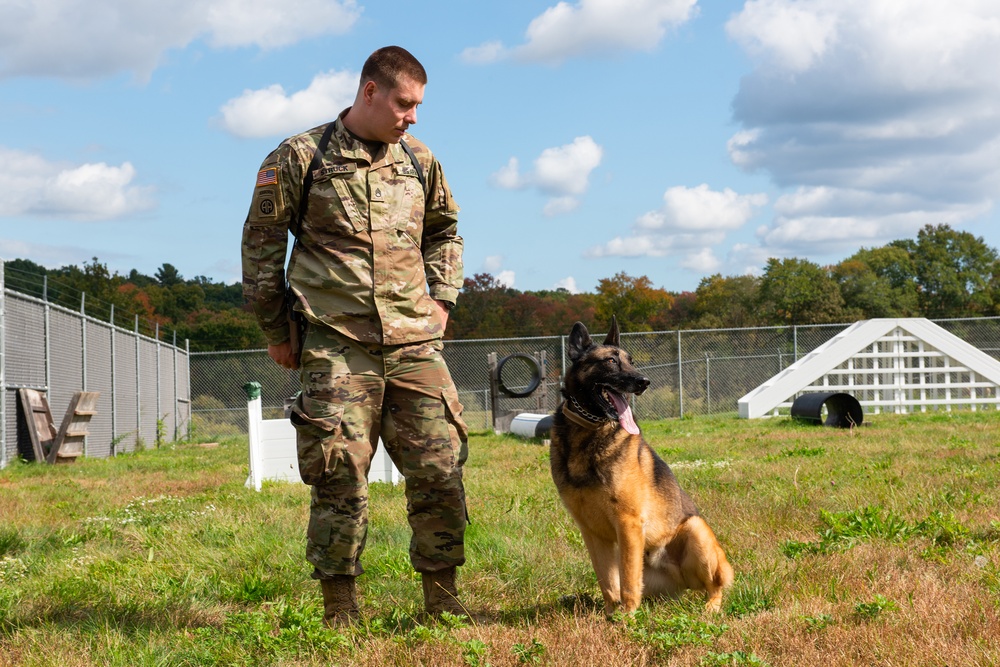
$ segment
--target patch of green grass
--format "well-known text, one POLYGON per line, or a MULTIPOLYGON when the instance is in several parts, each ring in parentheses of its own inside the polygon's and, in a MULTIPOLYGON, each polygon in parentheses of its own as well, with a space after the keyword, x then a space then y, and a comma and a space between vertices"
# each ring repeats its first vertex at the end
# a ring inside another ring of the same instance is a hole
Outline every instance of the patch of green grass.
POLYGON ((874 620, 884 613, 898 609, 897 603, 877 593, 871 601, 855 603, 854 610, 854 614, 859 620, 866 621, 874 620))
POLYGON ((737 617, 742 617, 773 609, 775 605, 776 592, 773 585, 765 585, 760 579, 752 580, 745 577, 739 577, 734 585, 727 593, 724 604, 724 609, 727 614, 737 617))
POLYGON ((710 652, 703 656, 699 664, 705 667, 740 667, 744 666, 751 667, 767 667, 769 664, 752 653, 748 653, 741 651, 733 651, 735 652, 716 653, 710 652))
POLYGON ((625 618, 630 636, 636 641, 649 645, 661 656, 667 656, 679 647, 693 645, 710 645, 728 629, 727 625, 702 620, 686 613, 666 614, 662 612, 648 611, 641 608, 633 616, 625 618))

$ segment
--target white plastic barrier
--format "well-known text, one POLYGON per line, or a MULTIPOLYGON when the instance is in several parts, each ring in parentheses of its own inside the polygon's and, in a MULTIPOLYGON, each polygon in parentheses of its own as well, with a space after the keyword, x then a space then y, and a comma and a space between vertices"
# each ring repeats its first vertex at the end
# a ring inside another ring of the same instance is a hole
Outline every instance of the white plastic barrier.
MULTIPOLYGON (((301 482, 299 474, 296 445, 296 430, 288 419, 262 420, 261 401, 259 391, 253 397, 253 391, 248 389, 248 402, 249 460, 250 472, 245 485, 260 492, 263 480, 283 481, 296 483, 301 482)), ((379 445, 371 464, 368 477, 369 482, 387 482, 395 484, 403 479, 380 440, 379 445)))

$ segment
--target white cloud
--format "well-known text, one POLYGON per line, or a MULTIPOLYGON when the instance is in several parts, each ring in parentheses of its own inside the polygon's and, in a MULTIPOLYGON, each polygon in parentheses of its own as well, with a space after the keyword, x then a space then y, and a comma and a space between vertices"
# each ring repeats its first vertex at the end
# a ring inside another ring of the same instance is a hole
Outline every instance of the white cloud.
POLYGON ((499 187, 510 189, 534 188, 550 197, 543 210, 545 215, 554 216, 573 211, 579 204, 579 198, 588 190, 590 173, 602 162, 603 150, 590 136, 577 137, 571 144, 545 149, 534 162, 534 170, 529 174, 520 174, 518 158, 512 157, 507 164, 492 175, 492 182, 499 187))
POLYGON ((643 214, 637 219, 629 236, 619 236, 604 244, 588 250, 587 257, 634 257, 649 256, 654 257, 679 256, 681 266, 697 272, 714 271, 720 264, 712 248, 721 244, 729 233, 739 230, 755 215, 756 210, 768 202, 765 194, 741 195, 728 188, 721 191, 712 191, 706 183, 693 188, 681 186, 669 188, 664 195, 662 208, 643 214))
POLYGON ((741 228, 754 213, 754 209, 767 204, 767 196, 763 194, 740 195, 728 188, 720 192, 711 190, 707 184, 702 184, 694 188, 679 186, 669 188, 664 195, 664 206, 660 209, 647 213, 640 217, 636 224, 636 228, 646 230, 731 231, 741 228))
POLYGON ((726 25, 729 33, 755 60, 755 70, 743 79, 733 105, 735 119, 743 125, 728 144, 731 161, 745 169, 765 171, 786 193, 775 202, 775 221, 758 234, 765 246, 780 251, 814 253, 819 242, 831 253, 914 235, 925 224, 947 222, 955 226, 989 212, 1000 195, 1000 81, 995 74, 995 64, 1000 58, 1000 15, 993 0, 909 0, 905 2, 857 0, 752 0, 726 25))
POLYGON ((515 285, 515 272, 511 270, 500 271, 495 277, 497 283, 507 288, 513 288, 515 285))
POLYGON ((721 264, 711 248, 701 248, 700 250, 686 255, 680 260, 680 266, 695 273, 706 275, 715 272, 721 264))
POLYGON ((485 257, 482 266, 485 272, 493 274, 502 268, 504 259, 502 255, 492 255, 485 257))
POLYGON ((338 113, 353 103, 361 75, 347 71, 332 71, 317 75, 306 89, 289 94, 278 83, 259 90, 246 90, 238 97, 230 100, 221 107, 221 124, 229 132, 237 136, 248 137, 283 136, 310 128, 335 118, 338 113))
POLYGON ((581 0, 575 4, 560 2, 532 20, 526 31, 526 43, 511 50, 513 56, 519 60, 558 63, 572 57, 599 55, 624 51, 649 51, 656 47, 670 28, 683 24, 696 13, 696 0, 581 0))
POLYGON ((463 61, 472 64, 487 64, 510 58, 526 62, 560 63, 570 58, 585 56, 604 56, 621 52, 650 51, 656 48, 669 30, 685 23, 697 15, 697 0, 580 0, 574 4, 562 1, 550 7, 530 22, 525 32, 525 43, 510 48, 499 41, 489 41, 463 50, 460 56, 463 61))
POLYGON ((184 47, 202 36, 214 47, 244 47, 275 48, 320 35, 343 34, 353 26, 361 12, 355 0, 287 0, 279 4, 266 0, 175 0, 168 2, 149 0, 103 0, 97 3, 80 0, 45 0, 33 2, 4 3, 4 18, 0 25, 0 78, 16 76, 44 76, 85 80, 131 70, 140 79, 147 79, 167 51, 184 47))
POLYGON ((770 58, 774 65, 786 67, 794 72, 806 69, 822 56, 836 36, 838 24, 837 15, 819 3, 810 6, 809 2, 790 4, 784 0, 751 0, 746 3, 742 12, 729 21, 727 28, 728 34, 741 44, 748 52, 770 58))
POLYGON ((489 64, 503 59, 507 56, 508 51, 500 41, 488 41, 476 47, 469 47, 463 50, 459 57, 465 62, 471 64, 489 64))
POLYGON ((272 0, 211 0, 203 5, 211 44, 216 46, 235 47, 254 45, 264 48, 280 47, 321 35, 346 33, 360 16, 362 10, 354 0, 287 0, 277 3, 272 0))
POLYGON ((132 163, 126 162, 117 167, 102 162, 77 165, 50 162, 38 155, 0 147, 0 180, 6 184, 0 191, 0 215, 9 216, 23 215, 61 217, 78 220, 108 220, 147 210, 155 206, 152 187, 131 185, 136 173, 132 163))
POLYGON ((511 157, 506 165, 500 169, 491 176, 491 180, 495 186, 505 189, 518 189, 527 185, 522 179, 519 170, 519 160, 515 157, 511 157))
POLYGON ((575 278, 571 275, 556 282, 552 289, 565 289, 572 294, 579 294, 579 290, 575 278))

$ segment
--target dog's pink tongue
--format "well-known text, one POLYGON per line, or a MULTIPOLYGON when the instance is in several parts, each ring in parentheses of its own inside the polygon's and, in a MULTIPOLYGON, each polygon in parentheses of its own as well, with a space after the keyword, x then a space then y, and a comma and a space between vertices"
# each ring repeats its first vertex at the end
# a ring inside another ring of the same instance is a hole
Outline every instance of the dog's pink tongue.
POLYGON ((616 409, 619 414, 619 421, 621 426, 628 432, 632 434, 639 434, 640 431, 635 421, 630 407, 622 396, 614 392, 608 391, 608 394, 612 400, 616 409))

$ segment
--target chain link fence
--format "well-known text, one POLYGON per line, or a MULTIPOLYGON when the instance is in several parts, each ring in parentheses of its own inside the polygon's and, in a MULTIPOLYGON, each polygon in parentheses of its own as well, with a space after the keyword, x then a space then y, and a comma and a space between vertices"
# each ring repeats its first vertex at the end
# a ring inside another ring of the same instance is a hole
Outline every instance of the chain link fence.
MULTIPOLYGON (((851 325, 839 324, 621 334, 622 346, 632 354, 635 363, 651 381, 650 389, 634 399, 634 412, 643 420, 738 412, 738 399, 851 325)), ((298 392, 298 375, 274 365, 263 349, 229 352, 191 353, 192 420, 196 428, 212 434, 241 434, 247 432, 246 396, 241 387, 248 381, 259 381, 263 387, 264 418, 281 417, 285 400, 298 392)), ((489 356, 493 352, 500 359, 513 354, 545 353, 541 387, 530 398, 503 398, 501 410, 551 413, 559 404, 561 379, 569 362, 566 355, 568 336, 445 341, 443 353, 458 389, 468 425, 475 430, 491 429, 489 356)), ((938 325, 1000 360, 1000 318, 937 320, 938 325)), ((504 383, 514 391, 528 386, 535 369, 528 364, 511 364, 504 368, 504 383)), ((603 333, 594 332, 595 339, 603 340, 603 333)))
POLYGON ((167 440, 176 440, 186 435, 190 422, 188 351, 139 333, 138 318, 134 332, 35 297, 3 288, 3 265, 0 261, 0 469, 19 456, 29 459, 34 457, 26 420, 19 406, 18 389, 32 389, 45 392, 57 430, 75 391, 100 391, 96 415, 90 420, 84 451, 88 457, 106 457, 167 440))

